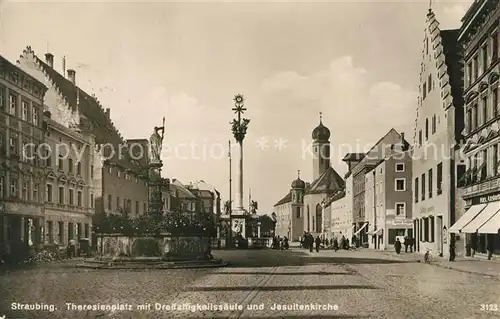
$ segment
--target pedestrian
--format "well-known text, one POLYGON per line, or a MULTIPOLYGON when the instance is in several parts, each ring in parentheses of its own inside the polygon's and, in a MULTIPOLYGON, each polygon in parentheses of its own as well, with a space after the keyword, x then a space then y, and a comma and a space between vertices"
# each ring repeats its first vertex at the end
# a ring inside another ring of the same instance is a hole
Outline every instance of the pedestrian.
POLYGON ((72 237, 69 241, 68 253, 68 257, 71 258, 75 257, 76 251, 76 242, 72 237))
POLYGON ((456 256, 455 247, 456 249, 456 242, 454 234, 450 234, 450 240, 449 253, 450 251, 449 261, 454 261, 456 256))
POLYGON ((346 239, 345 242, 345 248, 343 249, 348 250, 350 249, 350 246, 349 239, 346 239))
POLYGON ((351 243, 357 247, 357 238, 355 234, 354 234, 351 239, 351 243))
POLYGON ((345 249, 345 238, 343 234, 340 240, 339 250, 340 249, 345 249))
POLYGON ((409 239, 406 235, 404 238, 404 243, 403 243, 405 247, 405 253, 408 253, 409 241, 409 239))
POLYGON ((318 236, 317 235, 315 242, 316 253, 317 252, 319 252, 321 241, 320 237, 318 236))
POLYGON ((487 255, 488 260, 491 260, 492 256, 493 256, 494 246, 493 236, 489 238, 487 238, 487 255))
POLYGON ((337 251, 339 247, 338 246, 338 242, 337 238, 334 238, 333 241, 333 248, 336 252, 337 251))
POLYGON ((314 239, 312 235, 310 234, 308 234, 308 243, 309 251, 312 252, 313 252, 314 248, 314 239))
POLYGON ((399 238, 396 241, 395 245, 394 243, 395 250, 397 254, 400 254, 401 250, 401 246, 402 246, 400 241, 399 238))
POLYGON ((410 253, 414 252, 413 251, 414 241, 414 237, 413 239, 410 235, 409 239, 409 243, 410 253))

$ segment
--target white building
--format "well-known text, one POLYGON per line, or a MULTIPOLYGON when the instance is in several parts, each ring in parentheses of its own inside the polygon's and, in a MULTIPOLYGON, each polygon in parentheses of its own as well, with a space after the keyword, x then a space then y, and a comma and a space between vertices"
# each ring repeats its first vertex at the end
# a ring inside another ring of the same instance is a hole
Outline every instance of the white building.
POLYGON ((461 160, 456 158, 455 149, 458 145, 461 137, 460 133, 463 129, 463 100, 461 96, 461 59, 459 55, 461 51, 457 43, 458 30, 441 30, 433 12, 429 11, 426 18, 422 55, 419 92, 414 141, 414 158, 412 166, 413 194, 413 228, 417 240, 416 245, 418 251, 423 252, 430 250, 434 254, 449 255, 449 235, 448 230, 455 219, 455 196, 457 163, 461 160))

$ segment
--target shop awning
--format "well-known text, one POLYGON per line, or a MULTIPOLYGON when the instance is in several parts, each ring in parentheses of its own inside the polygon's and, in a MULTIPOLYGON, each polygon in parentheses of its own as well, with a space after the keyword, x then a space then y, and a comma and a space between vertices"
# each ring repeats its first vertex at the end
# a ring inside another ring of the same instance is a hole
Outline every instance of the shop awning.
POLYGON ((477 204, 479 205, 474 205, 469 208, 459 219, 455 224, 450 227, 449 232, 452 233, 459 233, 462 229, 465 226, 471 222, 487 205, 488 204, 477 204))
POLYGON ((364 223, 360 229, 358 229, 354 235, 357 236, 368 224, 369 223, 364 223))
POLYGON ((478 229, 478 233, 485 234, 498 234, 500 229, 500 211, 499 211, 490 219, 482 226, 478 229))
POLYGON ((499 203, 497 202, 494 202, 490 203, 479 213, 475 219, 474 219, 464 227, 462 228, 461 232, 464 233, 476 233, 478 230, 480 228, 497 213, 500 209, 499 203))

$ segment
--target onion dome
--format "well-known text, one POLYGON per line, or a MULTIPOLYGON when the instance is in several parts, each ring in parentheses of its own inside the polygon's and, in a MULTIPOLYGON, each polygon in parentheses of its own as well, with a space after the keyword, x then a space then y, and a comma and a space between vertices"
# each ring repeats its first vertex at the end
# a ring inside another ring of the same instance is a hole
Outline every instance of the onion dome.
POLYGON ((330 137, 330 131, 327 127, 323 125, 322 120, 322 114, 320 111, 320 122, 318 126, 312 131, 312 139, 315 140, 324 141, 328 141, 330 137))
POLYGON ((298 178, 292 182, 291 187, 293 189, 304 189, 305 187, 305 183, 304 181, 300 179, 300 169, 298 172, 298 178))

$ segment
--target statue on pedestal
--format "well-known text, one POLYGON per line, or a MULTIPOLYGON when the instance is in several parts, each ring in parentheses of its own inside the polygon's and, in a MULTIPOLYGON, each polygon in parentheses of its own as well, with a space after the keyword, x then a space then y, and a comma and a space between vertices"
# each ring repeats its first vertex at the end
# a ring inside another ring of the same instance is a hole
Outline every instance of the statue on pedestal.
POLYGON ((252 199, 250 207, 251 209, 251 214, 256 214, 257 212, 258 207, 258 203, 257 201, 253 201, 252 199))
POLYGON ((149 162, 152 164, 156 164, 161 163, 161 157, 162 145, 164 137, 165 125, 165 118, 163 118, 163 125, 160 127, 154 127, 154 131, 149 140, 149 162), (161 130, 161 136, 159 133, 161 130))

